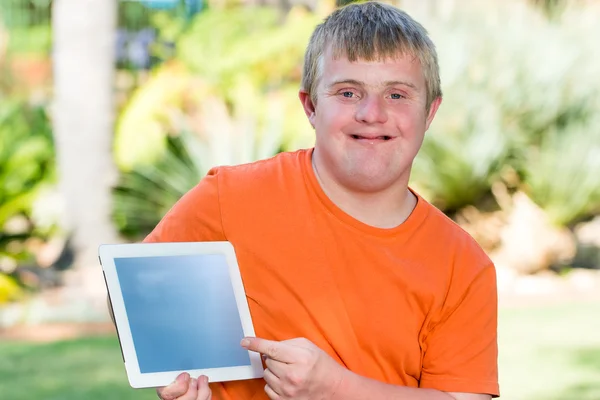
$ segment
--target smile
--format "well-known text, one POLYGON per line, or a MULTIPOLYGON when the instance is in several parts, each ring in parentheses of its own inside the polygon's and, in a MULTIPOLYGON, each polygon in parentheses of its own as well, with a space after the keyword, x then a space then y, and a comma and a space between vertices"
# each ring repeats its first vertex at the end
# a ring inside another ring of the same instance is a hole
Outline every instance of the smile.
POLYGON ((355 135, 351 135, 352 138, 356 140, 375 141, 375 140, 380 141, 378 140, 387 141, 393 139, 391 136, 384 135, 380 136, 367 136, 355 135))

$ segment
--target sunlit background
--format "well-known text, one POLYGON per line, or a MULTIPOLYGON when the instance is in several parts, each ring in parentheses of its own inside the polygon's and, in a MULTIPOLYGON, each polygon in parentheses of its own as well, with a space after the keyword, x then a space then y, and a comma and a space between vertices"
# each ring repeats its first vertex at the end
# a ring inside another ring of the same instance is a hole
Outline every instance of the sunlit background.
MULTIPOLYGON (((297 97, 304 49, 314 26, 341 3, 317 0, 0 0, 0 397, 8 399, 153 399, 154 391, 129 389, 114 330, 107 320, 104 283, 97 259, 98 244, 139 241, 152 229, 166 211, 214 165, 242 163, 313 145, 314 137, 297 97)), ((500 382, 502 398, 513 400, 600 400, 600 0, 405 0, 395 2, 424 25, 438 47, 444 100, 415 165, 411 185, 474 236, 497 264, 499 291, 500 382)))

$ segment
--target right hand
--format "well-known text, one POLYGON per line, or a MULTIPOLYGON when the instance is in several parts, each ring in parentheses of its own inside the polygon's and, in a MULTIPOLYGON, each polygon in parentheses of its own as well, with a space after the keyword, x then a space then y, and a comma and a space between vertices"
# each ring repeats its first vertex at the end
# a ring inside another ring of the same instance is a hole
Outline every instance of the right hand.
POLYGON ((212 394, 208 384, 208 378, 203 375, 197 379, 193 378, 192 379, 188 373, 183 373, 178 376, 174 382, 167 386, 157 389, 157 393, 160 399, 165 400, 211 400, 212 394))

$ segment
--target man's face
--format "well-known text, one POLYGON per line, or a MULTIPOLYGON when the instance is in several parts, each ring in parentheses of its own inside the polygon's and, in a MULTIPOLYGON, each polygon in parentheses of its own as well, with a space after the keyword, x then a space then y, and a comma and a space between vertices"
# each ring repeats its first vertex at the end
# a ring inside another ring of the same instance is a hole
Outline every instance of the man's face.
POLYGON ((301 92, 300 96, 308 117, 316 132, 315 158, 320 172, 349 189, 370 192, 384 190, 397 183, 408 183, 412 163, 422 143, 424 135, 434 117, 441 99, 435 100, 427 113, 425 80, 419 61, 408 55, 383 61, 366 62, 361 60, 351 62, 346 58, 333 59, 329 51, 323 55, 322 69, 314 106, 306 92, 301 92))

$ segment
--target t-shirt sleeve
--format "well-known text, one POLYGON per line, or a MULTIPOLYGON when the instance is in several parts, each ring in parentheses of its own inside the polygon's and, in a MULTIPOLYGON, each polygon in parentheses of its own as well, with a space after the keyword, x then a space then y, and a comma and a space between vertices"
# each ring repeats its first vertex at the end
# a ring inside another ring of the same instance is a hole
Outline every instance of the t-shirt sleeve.
POLYGON ((143 242, 185 242, 208 241, 220 241, 227 240, 222 225, 220 205, 219 201, 218 168, 213 168, 208 173, 197 185, 183 196, 167 213, 149 235, 145 238, 143 242))
POLYGON ((499 396, 497 361, 498 354, 497 341, 497 296, 496 275, 494 266, 490 265, 481 270, 467 285, 465 290, 449 291, 447 301, 448 307, 439 322, 432 328, 425 341, 425 350, 420 387, 431 388, 447 392, 457 392, 490 394, 495 397, 499 396))

